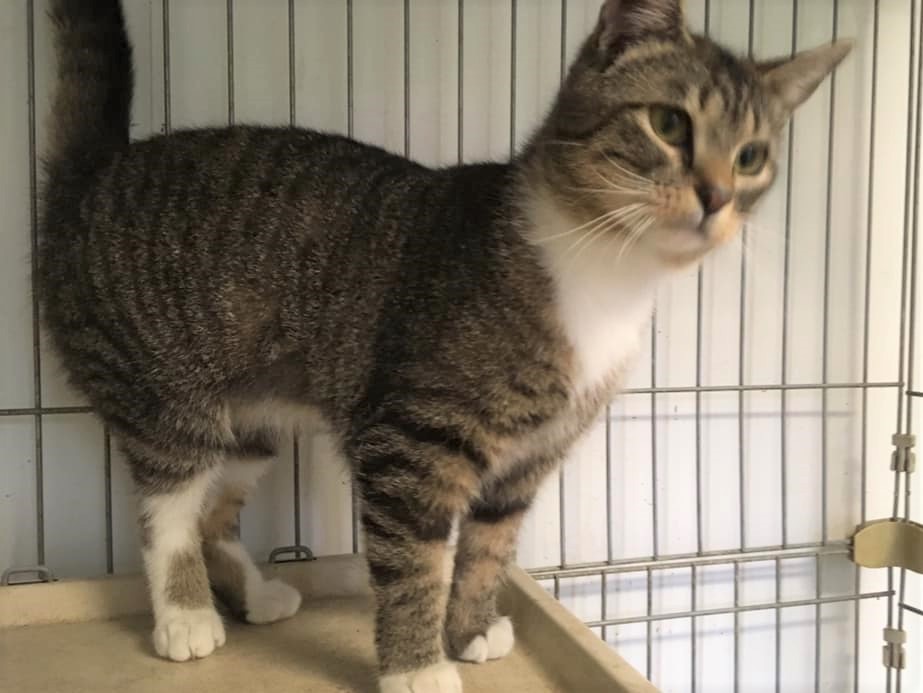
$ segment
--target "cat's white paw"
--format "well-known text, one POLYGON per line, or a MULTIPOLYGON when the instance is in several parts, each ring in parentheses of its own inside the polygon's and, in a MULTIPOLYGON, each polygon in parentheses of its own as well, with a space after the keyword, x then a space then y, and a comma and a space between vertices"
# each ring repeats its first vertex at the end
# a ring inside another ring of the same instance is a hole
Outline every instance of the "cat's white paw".
POLYGON ((441 662, 437 664, 415 671, 385 676, 380 679, 380 693, 462 693, 462 682, 455 665, 449 662, 441 662))
POLYGON ((246 621, 255 624, 263 624, 270 623, 291 617, 297 612, 301 604, 302 598, 298 590, 279 580, 273 579, 262 582, 253 589, 253 593, 247 595, 247 608, 246 621))
POLYGON ((158 655, 176 661, 186 661, 193 658, 205 657, 224 644, 226 639, 224 626, 220 616, 213 608, 183 609, 172 607, 158 621, 153 632, 154 647, 158 655))
POLYGON ((477 635, 459 656, 460 660, 476 663, 481 663, 494 659, 502 658, 512 651, 515 641, 513 627, 511 621, 508 617, 502 617, 489 627, 485 635, 477 635))

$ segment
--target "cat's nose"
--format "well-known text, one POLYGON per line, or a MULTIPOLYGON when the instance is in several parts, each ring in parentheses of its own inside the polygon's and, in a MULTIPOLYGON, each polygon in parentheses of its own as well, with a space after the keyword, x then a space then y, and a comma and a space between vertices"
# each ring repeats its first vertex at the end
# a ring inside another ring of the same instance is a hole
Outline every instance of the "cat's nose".
POLYGON ((696 186, 695 190, 706 215, 711 215, 721 210, 724 206, 728 204, 732 198, 732 194, 729 188, 719 185, 704 183, 696 186))

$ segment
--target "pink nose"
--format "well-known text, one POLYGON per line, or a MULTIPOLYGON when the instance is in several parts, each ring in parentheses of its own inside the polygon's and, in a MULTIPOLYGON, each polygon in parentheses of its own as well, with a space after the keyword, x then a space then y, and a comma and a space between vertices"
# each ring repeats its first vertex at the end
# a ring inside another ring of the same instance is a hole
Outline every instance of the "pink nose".
POLYGON ((725 205, 729 203, 732 197, 731 191, 725 187, 706 184, 701 184, 696 187, 696 193, 702 205, 704 211, 706 215, 711 215, 721 210, 725 205))

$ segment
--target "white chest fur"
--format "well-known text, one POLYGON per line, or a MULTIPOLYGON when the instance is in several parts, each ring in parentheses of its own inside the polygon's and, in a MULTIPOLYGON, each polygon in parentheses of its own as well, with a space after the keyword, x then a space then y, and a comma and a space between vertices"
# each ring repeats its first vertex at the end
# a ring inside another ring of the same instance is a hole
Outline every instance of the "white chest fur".
POLYGON ((642 332, 650 317, 657 285, 666 272, 663 266, 641 248, 620 255, 620 241, 612 236, 580 240, 584 231, 568 232, 579 226, 548 197, 538 195, 533 198, 530 210, 532 226, 530 232, 555 283, 557 315, 574 354, 572 378, 574 394, 578 397, 606 383, 615 371, 622 369, 638 349, 642 332))

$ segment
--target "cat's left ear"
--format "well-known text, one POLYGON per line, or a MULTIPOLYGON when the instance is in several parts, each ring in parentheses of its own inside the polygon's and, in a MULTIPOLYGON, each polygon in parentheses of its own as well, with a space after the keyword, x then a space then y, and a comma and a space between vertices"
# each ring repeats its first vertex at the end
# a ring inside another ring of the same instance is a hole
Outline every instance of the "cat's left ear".
POLYGON ((839 64, 849 53, 854 45, 852 40, 841 40, 834 43, 798 53, 794 57, 772 60, 757 64, 757 68, 762 75, 763 83, 785 112, 786 117, 811 96, 818 86, 839 64))
POLYGON ((685 29, 682 6, 682 0, 606 0, 601 7, 599 19, 594 37, 600 55, 611 60, 618 49, 636 42, 655 37, 673 39, 681 35, 685 29))

